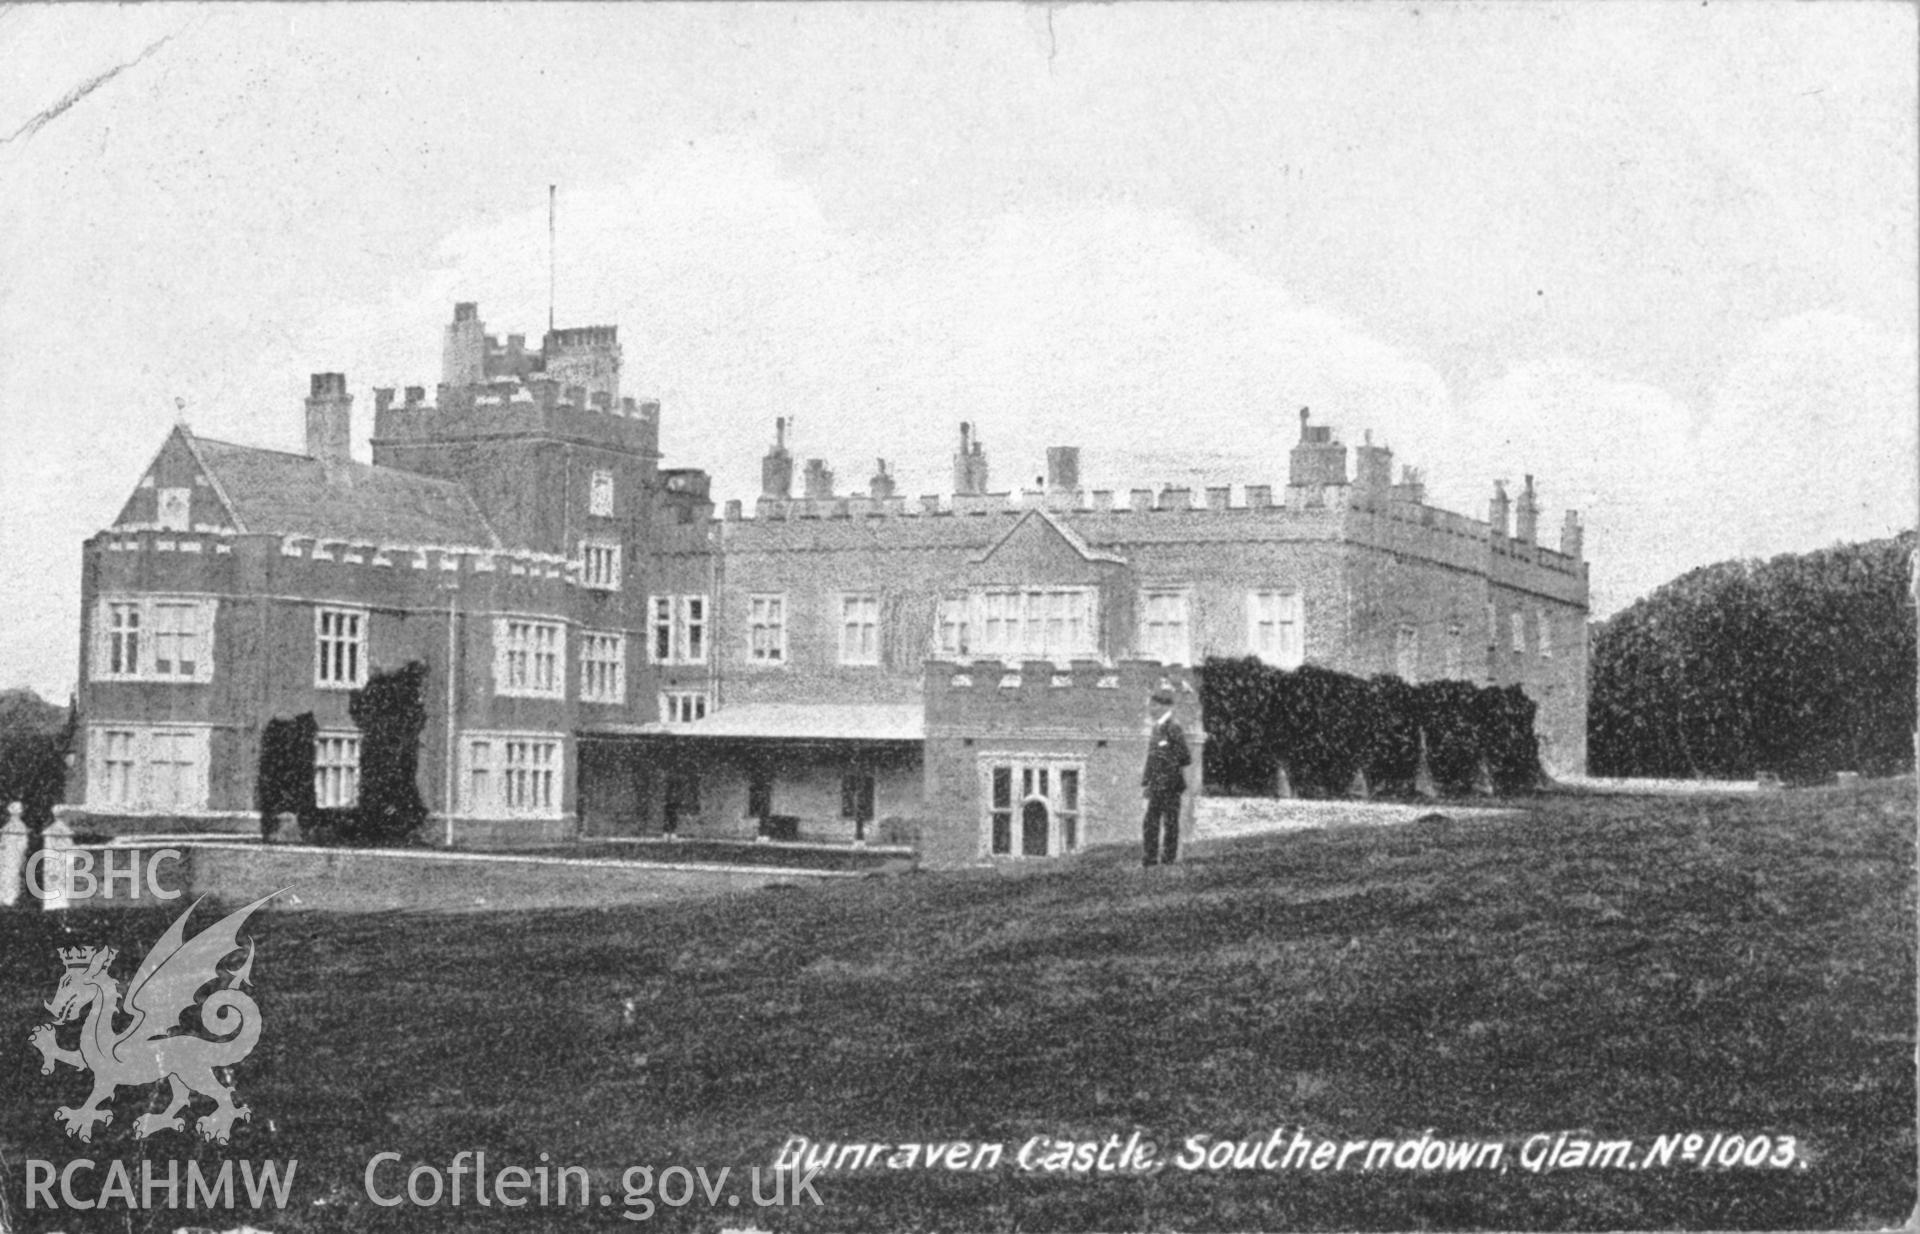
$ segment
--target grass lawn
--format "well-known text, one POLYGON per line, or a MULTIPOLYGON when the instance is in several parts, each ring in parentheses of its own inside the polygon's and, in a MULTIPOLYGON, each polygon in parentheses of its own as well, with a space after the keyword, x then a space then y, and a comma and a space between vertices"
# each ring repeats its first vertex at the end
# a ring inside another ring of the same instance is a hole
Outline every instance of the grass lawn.
POLYGON ((43 1078, 26 1040, 59 973, 53 947, 84 941, 122 946, 124 976, 173 914, 74 912, 69 935, 43 914, 0 913, 0 1160, 14 1229, 146 1229, 251 1224, 274 1231, 621 1228, 620 1173, 628 1165, 729 1167, 766 1167, 790 1134, 821 1141, 998 1141, 1008 1147, 997 1171, 877 1170, 816 1180, 823 1207, 656 1210, 652 1219, 682 1228, 1091 1230, 1864 1228, 1905 1223, 1915 1206, 1915 803, 1913 781, 1730 799, 1543 797, 1521 819, 1308 833, 1198 845, 1184 868, 1145 872, 1123 851, 1012 873, 973 870, 776 889, 721 900, 618 910, 433 916, 282 913, 256 919, 255 981, 266 1033, 234 1079, 255 1112, 222 1153, 174 1134, 130 1139, 147 1093, 124 1089, 113 1122, 85 1149, 60 1133, 50 1111, 85 1096, 85 1080, 69 1068, 43 1078), (1255 1170, 1080 1178, 1019 1171, 1011 1157, 1030 1136, 1099 1140, 1140 1130, 1171 1150, 1193 1134, 1263 1140, 1278 1126, 1320 1138, 1497 1137, 1513 1152, 1535 1132, 1633 1139, 1636 1161, 1657 1134, 1794 1136, 1797 1164, 1785 1170, 1671 1168, 1481 1172, 1255 1170), (137 1158, 298 1158, 288 1210, 234 1215, 22 1213, 22 1159, 137 1158), (579 1163, 615 1198, 612 1208, 376 1208, 361 1186, 369 1157, 400 1152, 381 1185, 397 1191, 416 1161, 441 1168, 461 1149, 486 1149, 489 1166, 579 1163))

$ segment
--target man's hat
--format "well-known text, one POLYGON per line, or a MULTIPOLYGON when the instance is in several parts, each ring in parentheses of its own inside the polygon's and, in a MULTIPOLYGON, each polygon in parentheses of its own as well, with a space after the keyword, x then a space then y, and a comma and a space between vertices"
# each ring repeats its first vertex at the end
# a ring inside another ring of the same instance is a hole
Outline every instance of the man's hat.
POLYGON ((1172 706, 1175 702, 1175 696, 1171 690, 1164 688, 1154 690, 1150 700, 1153 705, 1172 706))

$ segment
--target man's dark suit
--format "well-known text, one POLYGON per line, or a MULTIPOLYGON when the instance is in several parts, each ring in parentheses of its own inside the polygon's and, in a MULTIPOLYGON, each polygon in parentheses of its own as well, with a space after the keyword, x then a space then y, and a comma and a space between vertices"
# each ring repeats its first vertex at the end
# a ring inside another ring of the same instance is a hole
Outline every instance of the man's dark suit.
POLYGON ((1142 782, 1147 804, 1143 825, 1144 860, 1146 865, 1175 862, 1178 845, 1182 797, 1186 786, 1184 770, 1191 760, 1184 731, 1169 713, 1155 725, 1150 737, 1142 782))

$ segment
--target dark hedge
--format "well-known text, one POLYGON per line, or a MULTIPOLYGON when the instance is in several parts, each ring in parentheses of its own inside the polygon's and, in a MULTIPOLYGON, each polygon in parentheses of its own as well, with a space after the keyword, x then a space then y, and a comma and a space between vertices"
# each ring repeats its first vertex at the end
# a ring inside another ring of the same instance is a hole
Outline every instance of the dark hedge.
POLYGON ((415 661, 389 673, 372 672, 366 686, 350 695, 349 712, 361 734, 358 806, 340 819, 341 838, 354 844, 395 845, 407 843, 427 818, 427 807, 417 785, 419 737, 426 724, 425 688, 427 665, 415 661))
POLYGON ((1596 775, 1745 778, 1766 770, 1796 782, 1819 781, 1842 769, 1880 776, 1912 768, 1914 755, 1916 646, 1912 575, 1915 534, 1754 561, 1729 561, 1688 572, 1594 628, 1588 718, 1590 768, 1596 775))
POLYGON ((1205 784, 1216 791, 1273 794, 1282 767, 1293 792, 1306 797, 1344 797, 1360 775, 1373 794, 1410 798, 1418 791, 1423 745, 1427 770, 1437 791, 1452 795, 1472 793, 1484 767, 1492 789, 1505 795, 1530 791, 1541 783, 1538 742, 1533 730, 1536 707, 1516 685, 1502 689, 1455 681, 1410 684, 1393 675, 1364 679, 1309 665, 1292 671, 1273 668, 1254 658, 1213 658, 1202 664, 1200 693, 1207 740, 1203 757, 1205 784))
POLYGON ((315 747, 318 726, 311 711, 292 718, 270 719, 263 730, 255 796, 264 838, 272 838, 278 827, 279 814, 296 814, 303 832, 310 832, 316 820, 315 747))

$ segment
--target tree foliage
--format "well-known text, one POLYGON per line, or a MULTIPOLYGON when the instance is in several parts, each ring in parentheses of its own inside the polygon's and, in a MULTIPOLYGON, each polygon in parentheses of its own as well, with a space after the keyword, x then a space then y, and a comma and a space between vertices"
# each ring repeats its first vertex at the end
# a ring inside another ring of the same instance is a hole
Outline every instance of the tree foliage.
POLYGON ((425 686, 428 666, 415 661, 389 673, 372 673, 365 687, 352 693, 348 709, 361 734, 358 801, 350 820, 342 819, 342 837, 359 844, 392 845, 407 843, 427 818, 427 808, 417 783, 419 738, 426 725, 425 686))
POLYGON ((37 829, 50 820, 52 807, 63 799, 67 768, 66 763, 76 725, 73 710, 43 700, 31 689, 0 690, 0 821, 4 821, 6 803, 21 801, 26 823, 37 829))
POLYGON ((1748 777, 1765 770, 1799 782, 1822 779, 1841 769, 1883 775, 1912 765, 1915 716, 1916 644, 1911 574, 1915 535, 1902 536, 1759 561, 1727 561, 1684 574, 1595 628, 1590 662, 1589 763, 1594 774, 1679 777, 1748 777))
POLYGON ((1265 793, 1274 791, 1282 767, 1294 792, 1313 797, 1341 797, 1361 774, 1371 792, 1391 796, 1414 795, 1424 747, 1428 769, 1438 790, 1456 795, 1473 792, 1483 767, 1497 792, 1518 793, 1536 788, 1541 779, 1534 705, 1517 686, 1499 689, 1453 680, 1412 685, 1393 675, 1364 679, 1310 665, 1291 671, 1277 669, 1250 658, 1210 658, 1201 668, 1201 699, 1207 738, 1203 760, 1207 784, 1230 791, 1265 793))
POLYGON ((311 831, 317 819, 315 775, 317 724, 311 711, 292 718, 270 719, 263 730, 256 788, 256 806, 260 814, 263 836, 270 838, 276 833, 280 814, 295 814, 304 833, 311 831))

